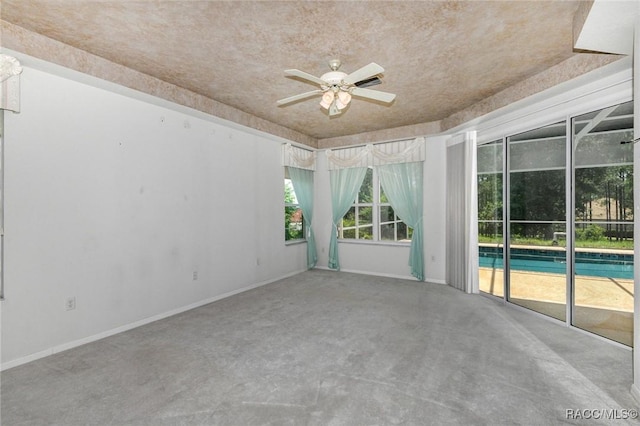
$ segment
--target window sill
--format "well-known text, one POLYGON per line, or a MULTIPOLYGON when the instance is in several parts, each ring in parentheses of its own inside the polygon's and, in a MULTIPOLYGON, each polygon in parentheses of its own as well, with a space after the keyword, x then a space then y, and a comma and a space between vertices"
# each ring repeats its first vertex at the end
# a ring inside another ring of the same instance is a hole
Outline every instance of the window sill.
POLYGON ((410 247, 412 243, 408 242, 381 241, 362 240, 348 239, 338 239, 338 244, 345 244, 366 245, 381 246, 404 247, 410 247))
POLYGON ((307 243, 307 240, 305 239, 298 239, 294 240, 289 240, 285 241, 285 246, 289 246, 296 245, 300 244, 307 243))

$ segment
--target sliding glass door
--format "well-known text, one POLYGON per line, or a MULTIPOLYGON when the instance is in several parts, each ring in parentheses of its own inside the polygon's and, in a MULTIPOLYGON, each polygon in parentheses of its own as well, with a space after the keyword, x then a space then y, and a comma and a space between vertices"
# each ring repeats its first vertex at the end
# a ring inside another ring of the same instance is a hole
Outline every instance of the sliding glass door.
POLYGON ((633 136, 633 104, 629 102, 606 108, 488 143, 479 145, 477 153, 478 163, 478 213, 480 290, 516 304, 627 345, 632 345, 633 323, 633 144, 627 143, 633 136))
POLYGON ((575 277, 573 291, 573 325, 631 346, 633 331, 633 144, 620 143, 633 139, 633 104, 629 102, 573 118, 574 170, 575 193, 574 198, 575 256, 575 277))
POLYGON ((566 319, 566 231, 566 122, 560 122, 545 127, 508 137, 507 141, 509 181, 508 185, 509 217, 509 234, 508 247, 509 261, 508 300, 517 304, 561 320, 566 319))
POLYGON ((477 150, 478 188, 478 221, 479 243, 479 287, 481 291, 500 297, 504 297, 504 259, 503 248, 504 244, 503 231, 503 141, 498 140, 493 142, 479 146, 477 150))

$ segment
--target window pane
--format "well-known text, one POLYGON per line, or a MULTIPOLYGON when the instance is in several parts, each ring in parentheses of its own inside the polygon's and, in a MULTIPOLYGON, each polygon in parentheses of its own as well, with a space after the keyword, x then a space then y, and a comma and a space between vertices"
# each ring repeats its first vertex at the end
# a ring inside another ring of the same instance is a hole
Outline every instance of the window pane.
POLYGON ((358 210, 358 225, 361 226, 367 224, 371 224, 373 223, 372 218, 372 213, 373 207, 367 206, 369 207, 359 207, 358 210))
POLYGON ((395 223, 391 223, 389 224, 385 224, 380 226, 380 231, 381 239, 384 240, 391 241, 395 241, 395 223))
POLYGON ((285 240, 301 239, 304 238, 303 225, 303 220, 302 211, 300 208, 292 206, 286 206, 285 209, 285 240))
POLYGON ((358 195, 357 202, 360 203, 373 203, 373 171, 370 167, 367 171, 358 195))
POLYGON ((380 209, 380 219, 381 223, 390 222, 394 221, 395 217, 394 212, 391 206, 381 206, 380 209))
POLYGON ((398 222, 397 225, 397 241, 399 241, 408 240, 407 235, 407 227, 405 223, 403 222, 398 222))
POLYGON ((368 225, 370 226, 360 227, 358 229, 358 239, 372 240, 373 238, 373 229, 372 225, 368 225))
POLYGON ((566 164, 566 127, 565 122, 560 122, 555 124, 516 135, 509 138, 509 146, 510 152, 509 159, 511 172, 522 171, 559 169, 564 169, 566 164))
MULTIPOLYGON (((284 200, 285 204, 284 215, 284 223, 285 241, 299 239, 304 239, 304 228, 302 211, 299 207, 298 202, 292 182, 289 178, 285 177, 284 181, 284 200)), ((286 176, 288 172, 287 168, 285 168, 285 176, 286 176)))
POLYGON ((491 235, 495 235, 493 228, 488 232, 484 232, 483 228, 490 223, 490 221, 502 220, 503 210, 502 194, 503 188, 502 173, 498 174, 486 174, 478 175, 478 208, 479 230, 480 236, 491 235))
POLYGON ((352 227, 356 225, 355 213, 356 209, 355 207, 351 207, 348 211, 343 218, 343 228, 352 227))
POLYGON ((510 158, 511 164, 511 171, 540 170, 556 169, 565 167, 565 137, 544 140, 539 140, 534 143, 531 141, 524 141, 524 143, 513 143, 511 146, 511 154, 510 158))
POLYGON ((342 233, 342 238, 353 239, 355 239, 356 235, 356 233, 355 229, 349 229, 347 230, 343 230, 342 233))
POLYGON ((381 185, 380 186, 380 203, 387 203, 389 202, 385 193, 381 185))
MULTIPOLYGON (((511 172, 511 208, 510 212, 512 220, 529 221, 566 221, 565 208, 566 204, 565 185, 565 170, 544 170, 546 171, 511 172)), ((548 224, 538 226, 532 224, 527 229, 526 236, 550 239, 552 230, 545 228, 548 224)))
POLYGON ((284 182, 285 188, 284 186, 285 193, 284 198, 285 196, 285 203, 290 204, 298 204, 298 201, 296 196, 295 193, 292 182, 290 179, 285 179, 284 182))
POLYGON ((503 162, 503 146, 501 141, 496 141, 478 146, 477 151, 477 170, 478 174, 493 173, 502 172, 503 162))
MULTIPOLYGON (((599 222, 607 232, 617 227, 616 222, 633 222, 633 165, 620 166, 583 168, 575 170, 575 208, 576 222, 583 226, 576 226, 576 231, 586 226, 591 222, 599 222)), ((617 235, 607 235, 619 239, 617 235)), ((625 250, 630 247, 617 247, 625 250)), ((589 247, 582 245, 577 245, 581 247, 589 247)), ((629 238, 633 238, 632 234, 629 238)))
POLYGON ((589 134, 579 139, 576 149, 575 162, 576 160, 576 168, 585 167, 596 167, 611 164, 633 164, 633 144, 622 144, 619 142, 633 139, 633 130, 630 129, 626 131, 603 134, 589 134))

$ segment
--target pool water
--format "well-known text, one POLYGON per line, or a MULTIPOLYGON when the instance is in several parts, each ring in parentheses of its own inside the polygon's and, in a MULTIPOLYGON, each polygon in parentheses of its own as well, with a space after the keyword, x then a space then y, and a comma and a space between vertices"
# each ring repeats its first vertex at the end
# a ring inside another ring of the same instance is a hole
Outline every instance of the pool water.
MULTIPOLYGON (((633 254, 617 254, 586 252, 576 252, 575 271, 576 275, 628 279, 633 279, 633 254)), ((563 251, 553 250, 511 248, 511 269, 516 270, 562 274, 566 274, 566 255, 563 251)), ((493 247, 479 247, 479 265, 482 267, 502 269, 503 265, 502 251, 493 247)))

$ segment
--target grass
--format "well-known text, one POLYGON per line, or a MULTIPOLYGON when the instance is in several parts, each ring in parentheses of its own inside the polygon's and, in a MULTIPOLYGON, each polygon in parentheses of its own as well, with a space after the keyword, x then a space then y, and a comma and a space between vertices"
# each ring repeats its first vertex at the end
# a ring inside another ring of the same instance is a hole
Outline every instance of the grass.
MULTIPOLYGON (((634 246, 633 240, 623 240, 617 241, 606 238, 602 238, 597 240, 576 240, 576 248, 589 248, 598 249, 621 250, 633 250, 634 246)), ((554 246, 551 240, 531 238, 525 238, 516 236, 511 238, 511 244, 516 245, 545 246, 550 247, 554 246)), ((502 237, 493 237, 479 236, 479 243, 492 244, 502 244, 503 242, 502 237)), ((566 240, 560 240, 558 246, 561 247, 566 247, 566 240)))

